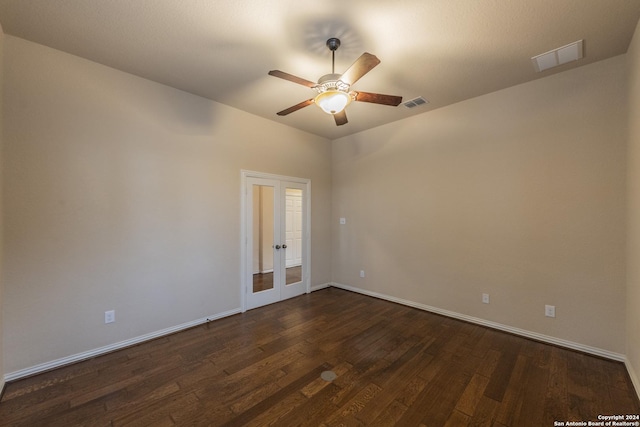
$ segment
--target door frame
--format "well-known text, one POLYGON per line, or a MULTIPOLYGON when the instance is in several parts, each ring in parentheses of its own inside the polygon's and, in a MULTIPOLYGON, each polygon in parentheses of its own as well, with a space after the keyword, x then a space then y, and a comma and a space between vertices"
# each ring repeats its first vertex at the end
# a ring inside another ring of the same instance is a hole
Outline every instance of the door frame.
POLYGON ((303 200, 303 224, 304 231, 303 240, 302 269, 303 275, 302 279, 305 289, 305 293, 310 293, 311 250, 311 180, 306 178, 293 177, 261 172, 247 170, 241 169, 241 187, 240 191, 241 209, 240 208, 241 216, 240 221, 241 225, 240 248, 241 246, 240 261, 240 282, 241 312, 247 311, 247 297, 249 278, 247 277, 248 265, 248 234, 247 219, 247 182, 248 178, 259 178, 293 182, 305 185, 303 200))

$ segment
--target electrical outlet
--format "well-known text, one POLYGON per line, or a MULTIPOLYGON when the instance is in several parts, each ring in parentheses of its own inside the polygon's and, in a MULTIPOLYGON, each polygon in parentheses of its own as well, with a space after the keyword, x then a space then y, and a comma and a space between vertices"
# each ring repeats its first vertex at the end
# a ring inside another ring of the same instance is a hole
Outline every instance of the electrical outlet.
POLYGON ((555 316, 555 306, 549 305, 545 305, 545 316, 554 318, 555 316))
POLYGON ((489 298, 489 294, 483 293, 482 296, 482 302, 485 304, 489 304, 490 299, 489 298))
POLYGON ((363 278, 365 277, 365 272, 366 271, 362 270, 360 272, 360 277, 363 278))
POLYGON ((105 311, 104 318, 105 325, 106 324, 115 322, 115 311, 113 310, 108 310, 110 311, 105 311))

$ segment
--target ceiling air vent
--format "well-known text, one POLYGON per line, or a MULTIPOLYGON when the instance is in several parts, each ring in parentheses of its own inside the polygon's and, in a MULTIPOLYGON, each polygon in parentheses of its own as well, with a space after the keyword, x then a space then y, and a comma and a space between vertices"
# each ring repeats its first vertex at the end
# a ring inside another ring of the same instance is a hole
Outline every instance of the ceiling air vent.
POLYGON ((583 57, 583 40, 580 40, 531 58, 535 69, 538 72, 580 59, 583 57))
POLYGON ((427 104, 430 102, 420 96, 411 100, 407 101, 403 103, 403 106, 410 109, 417 107, 421 105, 427 104))

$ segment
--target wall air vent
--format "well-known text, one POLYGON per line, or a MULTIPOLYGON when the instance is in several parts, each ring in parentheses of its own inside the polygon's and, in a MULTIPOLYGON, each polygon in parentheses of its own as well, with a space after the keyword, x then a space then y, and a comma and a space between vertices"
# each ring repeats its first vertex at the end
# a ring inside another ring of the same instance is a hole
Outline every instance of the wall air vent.
POLYGON ((580 40, 531 58, 536 71, 539 72, 570 62, 575 61, 583 57, 583 40, 580 40))
POLYGON ((410 100, 403 103, 403 106, 410 109, 417 107, 421 105, 424 105, 430 103, 426 99, 420 96, 420 97, 415 98, 410 100))

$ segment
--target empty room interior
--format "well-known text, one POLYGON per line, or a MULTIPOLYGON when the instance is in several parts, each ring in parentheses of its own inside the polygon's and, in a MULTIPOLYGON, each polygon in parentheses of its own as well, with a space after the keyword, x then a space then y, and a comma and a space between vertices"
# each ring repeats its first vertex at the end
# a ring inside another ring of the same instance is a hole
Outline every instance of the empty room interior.
POLYGON ((3 233, 0 254, 0 425, 428 425, 549 426, 580 422, 624 422, 639 426, 640 364, 640 2, 636 0, 395 1, 200 1, 0 0, 0 227, 3 233))

